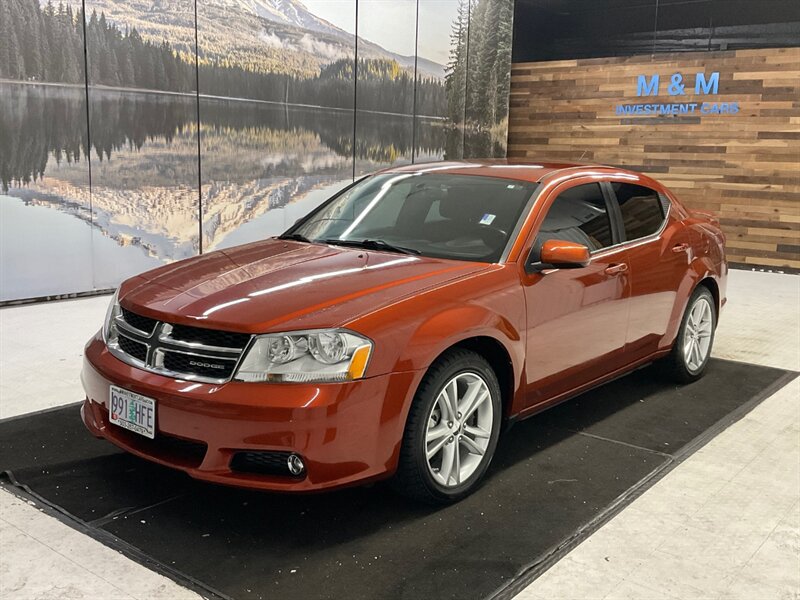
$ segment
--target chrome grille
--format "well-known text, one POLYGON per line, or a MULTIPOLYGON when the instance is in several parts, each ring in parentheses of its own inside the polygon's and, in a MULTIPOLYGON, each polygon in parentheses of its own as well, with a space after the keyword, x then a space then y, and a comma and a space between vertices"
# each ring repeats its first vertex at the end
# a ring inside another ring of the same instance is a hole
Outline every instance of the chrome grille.
POLYGON ((120 360, 142 369, 174 378, 211 383, 225 383, 232 377, 252 337, 248 334, 229 332, 163 322, 136 314, 123 308, 120 315, 115 318, 116 336, 112 336, 108 343, 109 350, 120 360))
POLYGON ((164 353, 162 366, 170 371, 177 372, 190 372, 199 375, 212 378, 227 378, 231 377, 238 361, 238 358, 220 358, 208 359, 200 358, 195 354, 168 351, 164 353))
POLYGON ((142 316, 134 313, 123 308, 121 308, 122 317, 127 324, 146 335, 151 335, 158 322, 157 320, 142 316))
POLYGON ((119 335, 118 338, 118 343, 121 350, 139 361, 145 361, 147 354, 147 346, 143 343, 134 340, 123 335, 119 335))
POLYGON ((195 327, 176 324, 172 326, 171 334, 174 338, 204 345, 227 348, 243 349, 249 341, 251 336, 247 334, 206 329, 195 327))

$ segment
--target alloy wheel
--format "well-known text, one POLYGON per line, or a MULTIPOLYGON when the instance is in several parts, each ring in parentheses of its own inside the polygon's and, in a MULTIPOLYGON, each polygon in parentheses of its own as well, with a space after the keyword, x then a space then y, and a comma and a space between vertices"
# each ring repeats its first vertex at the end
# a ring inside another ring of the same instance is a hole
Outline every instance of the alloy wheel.
POLYGON ((713 332, 713 310, 707 298, 700 297, 691 308, 685 326, 683 338, 683 350, 685 362, 689 371, 695 372, 702 368, 709 354, 711 345, 711 339, 713 332))
POLYGON ((490 389, 483 377, 474 372, 463 372, 454 376, 444 385, 433 404, 428 418, 425 441, 426 456, 428 467, 435 481, 447 488, 454 488, 464 483, 478 468, 483 461, 490 442, 494 415, 490 389))

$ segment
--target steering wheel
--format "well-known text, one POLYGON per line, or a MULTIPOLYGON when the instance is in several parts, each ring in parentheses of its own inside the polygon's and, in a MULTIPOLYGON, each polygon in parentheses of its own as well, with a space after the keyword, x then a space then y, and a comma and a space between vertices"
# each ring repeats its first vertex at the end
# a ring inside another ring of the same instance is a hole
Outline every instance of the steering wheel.
POLYGON ((486 245, 488 247, 495 249, 504 245, 508 237, 508 233, 504 230, 500 228, 485 224, 479 224, 478 233, 481 239, 486 245))

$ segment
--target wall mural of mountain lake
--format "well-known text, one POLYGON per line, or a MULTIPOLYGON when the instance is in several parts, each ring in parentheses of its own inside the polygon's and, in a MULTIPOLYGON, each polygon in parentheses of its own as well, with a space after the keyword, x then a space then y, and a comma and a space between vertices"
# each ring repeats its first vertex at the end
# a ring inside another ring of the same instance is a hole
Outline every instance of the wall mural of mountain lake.
POLYGON ((164 263, 275 235, 358 175, 392 165, 451 158, 505 155, 513 0, 359 0, 357 21, 355 0, 197 0, 197 21, 193 0, 86 0, 86 16, 77 4, 36 4, 36 0, 5 0, 0 7, 0 302, 110 288, 129 276, 164 263), (83 19, 86 26, 86 60, 84 64, 83 19))

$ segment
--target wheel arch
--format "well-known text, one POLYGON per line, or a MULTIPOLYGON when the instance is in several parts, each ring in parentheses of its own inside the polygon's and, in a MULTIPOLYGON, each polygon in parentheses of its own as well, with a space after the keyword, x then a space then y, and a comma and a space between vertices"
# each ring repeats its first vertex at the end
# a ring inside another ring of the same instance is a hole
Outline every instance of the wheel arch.
POLYGON ((700 280, 694 288, 703 287, 707 288, 712 295, 715 305, 714 307, 717 318, 721 310, 720 301, 720 291, 718 282, 712 276, 708 275, 700 280))
MULTIPOLYGON (((440 496, 444 492, 432 490, 423 473, 431 466, 420 466, 420 459, 417 450, 420 438, 425 443, 425 432, 420 434, 420 428, 426 426, 430 412, 420 412, 419 407, 415 411, 409 410, 404 428, 402 441, 398 445, 393 467, 388 471, 395 474, 390 483, 400 492, 425 502, 438 503, 458 499, 469 493, 472 488, 482 477, 490 462, 482 459, 477 478, 466 488, 458 490, 458 480, 452 496, 440 496), (411 429, 408 421, 413 416, 411 429)), ((465 351, 473 353, 485 359, 496 374, 501 392, 501 416, 493 422, 488 448, 485 453, 491 457, 497 444, 497 440, 503 429, 506 413, 513 397, 513 366, 510 352, 499 339, 487 334, 480 334, 463 337, 440 350, 425 369, 420 370, 421 376, 417 381, 413 394, 416 398, 420 385, 438 362, 452 352, 457 352, 456 357, 464 359, 467 355, 465 351)), ((450 365, 461 368, 456 361, 450 365)), ((446 375, 451 378, 457 370, 446 375)), ((438 389, 431 386, 428 391, 438 389)), ((475 477, 474 472, 468 477, 475 477)))
POLYGON ((713 263, 706 257, 699 257, 692 262, 679 286, 677 295, 670 321, 670 325, 663 339, 661 349, 671 348, 677 336, 684 312, 693 293, 701 285, 707 288, 714 298, 717 317, 720 311, 720 286, 716 278, 713 263))
POLYGON ((455 349, 464 349, 472 351, 484 358, 492 368, 497 377, 501 392, 501 402, 504 419, 508 417, 513 402, 515 386, 514 367, 510 354, 504 345, 497 339, 487 335, 480 335, 463 339, 455 343, 440 353, 431 364, 435 363, 444 354, 455 349))

